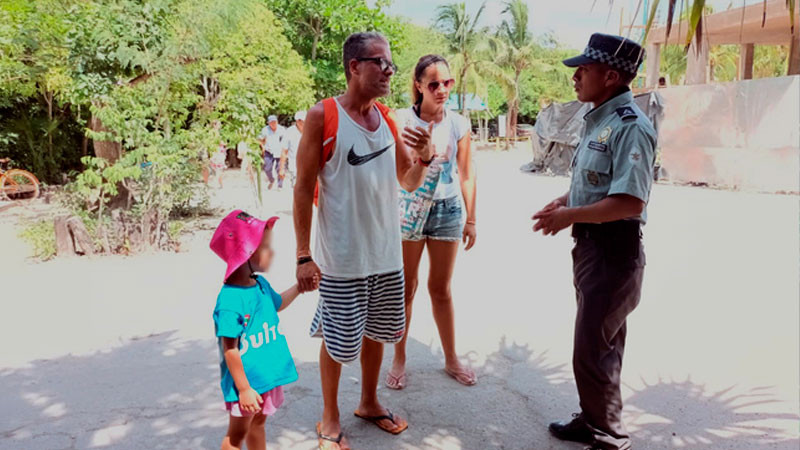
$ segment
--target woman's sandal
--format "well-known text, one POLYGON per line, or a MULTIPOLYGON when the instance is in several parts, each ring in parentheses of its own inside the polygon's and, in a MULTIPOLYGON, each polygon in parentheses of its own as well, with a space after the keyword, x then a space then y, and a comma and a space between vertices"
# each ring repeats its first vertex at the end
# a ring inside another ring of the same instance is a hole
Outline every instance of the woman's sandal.
POLYGON ((391 411, 387 409, 387 414, 378 416, 363 416, 355 412, 354 415, 359 418, 367 421, 372 423, 382 430, 391 434, 396 435, 400 434, 408 428, 408 424, 407 423, 403 426, 399 428, 389 428, 380 422, 384 420, 390 420, 395 426, 399 425, 395 422, 395 418, 391 411))
POLYGON ((447 374, 463 385, 468 386, 472 386, 477 384, 477 376, 474 371, 470 368, 467 367, 457 371, 450 370, 446 368, 444 370, 447 374))
POLYGON ((351 448, 349 447, 342 447, 341 442, 344 437, 343 432, 340 432, 338 436, 334 438, 335 437, 328 436, 321 433, 321 424, 319 421, 316 425, 316 430, 318 438, 318 446, 319 450, 329 450, 327 442, 331 442, 337 445, 335 450, 343 450, 351 448))
POLYGON ((389 388, 395 390, 401 390, 405 388, 407 378, 405 372, 397 377, 390 372, 388 372, 385 381, 385 385, 389 388))

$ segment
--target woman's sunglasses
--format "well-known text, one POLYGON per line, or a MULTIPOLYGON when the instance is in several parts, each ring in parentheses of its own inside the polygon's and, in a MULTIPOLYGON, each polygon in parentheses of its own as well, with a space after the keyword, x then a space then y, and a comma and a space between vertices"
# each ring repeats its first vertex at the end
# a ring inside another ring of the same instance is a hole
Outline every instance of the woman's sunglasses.
POLYGON ((427 86, 429 91, 432 93, 436 92, 439 88, 441 84, 446 89, 451 89, 455 83, 455 79, 449 79, 442 81, 433 81, 429 82, 427 86))

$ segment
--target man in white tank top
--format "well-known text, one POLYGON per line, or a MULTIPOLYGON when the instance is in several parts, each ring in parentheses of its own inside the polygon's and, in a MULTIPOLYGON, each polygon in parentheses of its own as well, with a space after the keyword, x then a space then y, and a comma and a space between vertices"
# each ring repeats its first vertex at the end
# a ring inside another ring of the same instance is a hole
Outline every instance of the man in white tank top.
POLYGON ((348 87, 344 95, 318 104, 309 110, 297 155, 298 178, 293 199, 298 261, 297 276, 301 292, 320 289, 320 302, 311 327, 311 335, 323 338, 320 361, 324 409, 317 431, 322 448, 350 448, 341 432, 337 399, 341 365, 361 357, 362 373, 362 396, 355 414, 392 434, 400 434, 409 424, 378 403, 377 390, 384 343, 397 343, 402 337, 405 329, 404 288, 397 182, 405 189, 413 191, 423 183, 428 166, 434 157, 429 128, 406 128, 399 139, 393 129, 393 114, 376 105, 376 100, 390 93, 390 77, 396 72, 387 40, 378 33, 357 33, 348 37, 343 50, 343 60, 348 87), (332 114, 339 114, 332 154, 324 141, 325 122, 332 114), (314 194, 317 181, 319 192, 315 253, 312 259, 310 236, 314 194))

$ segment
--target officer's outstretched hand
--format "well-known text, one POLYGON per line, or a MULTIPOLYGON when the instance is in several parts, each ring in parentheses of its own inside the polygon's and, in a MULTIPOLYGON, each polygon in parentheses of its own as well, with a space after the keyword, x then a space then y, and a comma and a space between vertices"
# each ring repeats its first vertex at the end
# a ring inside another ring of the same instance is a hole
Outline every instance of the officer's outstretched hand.
POLYGON ((560 207, 567 206, 562 202, 561 198, 557 198, 549 203, 532 217, 536 219, 536 216, 542 213, 549 212, 554 210, 560 207))
POLYGON ((541 230, 545 236, 550 235, 554 235, 573 224, 571 209, 561 205, 553 205, 554 201, 543 209, 535 214, 531 219, 536 221, 533 227, 533 231, 536 232, 541 230))

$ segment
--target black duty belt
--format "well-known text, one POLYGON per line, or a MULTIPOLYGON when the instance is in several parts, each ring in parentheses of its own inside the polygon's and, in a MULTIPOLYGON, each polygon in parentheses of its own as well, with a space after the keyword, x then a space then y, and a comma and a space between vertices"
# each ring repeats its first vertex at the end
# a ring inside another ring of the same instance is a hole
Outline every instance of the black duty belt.
POLYGON ((577 239, 583 238, 597 240, 611 240, 637 238, 641 238, 641 225, 639 221, 631 220, 621 220, 599 224, 593 224, 577 223, 573 225, 572 232, 572 236, 577 239))

